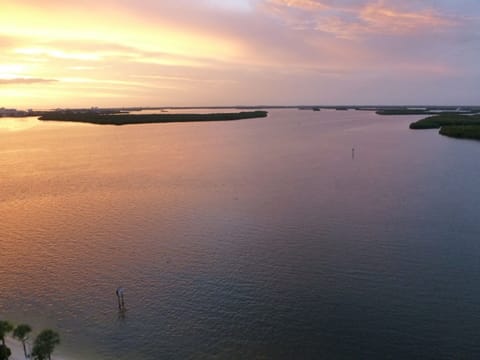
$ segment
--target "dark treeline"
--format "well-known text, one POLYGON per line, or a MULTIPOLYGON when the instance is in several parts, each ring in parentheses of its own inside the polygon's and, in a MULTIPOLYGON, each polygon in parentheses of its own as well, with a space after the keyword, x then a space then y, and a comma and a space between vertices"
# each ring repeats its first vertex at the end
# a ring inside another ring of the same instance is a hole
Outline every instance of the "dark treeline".
POLYGON ((427 115, 432 114, 432 112, 428 110, 420 109, 381 109, 376 111, 376 114, 381 115, 427 115))
POLYGON ((442 135, 456 138, 473 139, 480 140, 480 126, 476 125, 473 126, 469 125, 464 126, 445 126, 440 129, 439 133, 442 135))
POLYGON ((480 140, 480 115, 443 114, 432 116, 426 118, 410 124, 410 129, 440 129, 439 133, 446 136, 460 138, 476 139, 480 140))
POLYGON ((118 125, 135 124, 158 123, 185 122, 210 121, 225 121, 267 117, 268 111, 255 111, 232 113, 191 114, 103 114, 99 114, 95 112, 85 112, 63 111, 47 113, 38 119, 48 121, 58 121, 81 122, 105 125, 118 125))
POLYGON ((451 114, 438 114, 440 115, 431 116, 410 124, 410 129, 437 129, 444 126, 463 125, 480 125, 480 115, 473 115, 451 114))

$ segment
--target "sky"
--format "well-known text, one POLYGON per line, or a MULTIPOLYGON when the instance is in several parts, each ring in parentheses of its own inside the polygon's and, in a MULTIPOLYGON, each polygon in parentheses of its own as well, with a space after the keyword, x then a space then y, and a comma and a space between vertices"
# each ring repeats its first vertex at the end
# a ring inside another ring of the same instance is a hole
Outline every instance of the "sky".
POLYGON ((157 0, 0 0, 0 106, 23 108, 76 107, 255 105, 358 104, 381 104, 480 105, 480 0, 157 0))

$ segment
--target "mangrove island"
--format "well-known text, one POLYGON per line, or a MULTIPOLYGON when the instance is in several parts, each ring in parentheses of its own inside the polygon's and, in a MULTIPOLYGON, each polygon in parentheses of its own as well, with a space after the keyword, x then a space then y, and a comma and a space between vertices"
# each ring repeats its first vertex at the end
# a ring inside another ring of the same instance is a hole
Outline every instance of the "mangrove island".
POLYGON ((101 113, 94 111, 87 111, 79 112, 68 110, 66 111, 54 111, 43 115, 38 119, 45 121, 59 121, 89 123, 103 125, 118 125, 137 124, 160 123, 185 122, 220 121, 226 121, 267 117, 268 111, 254 111, 231 113, 188 114, 167 114, 163 113, 159 114, 131 114, 122 112, 108 113, 101 113))
POLYGON ((431 116, 410 124, 410 129, 440 129, 439 134, 447 136, 457 138, 475 139, 480 141, 480 115, 469 115, 446 113, 431 116))

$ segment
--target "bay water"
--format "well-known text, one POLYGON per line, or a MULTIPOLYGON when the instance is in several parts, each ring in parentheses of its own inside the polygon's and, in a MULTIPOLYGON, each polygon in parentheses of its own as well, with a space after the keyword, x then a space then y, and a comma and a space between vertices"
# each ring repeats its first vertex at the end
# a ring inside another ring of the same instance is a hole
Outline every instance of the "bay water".
POLYGON ((225 122, 112 126, 38 121, 34 118, 0 120, 0 319, 30 323, 37 331, 50 326, 59 332, 63 341, 57 353, 69 359, 141 359, 415 359, 471 359, 480 357, 480 142, 441 137, 436 130, 411 131, 407 125, 421 116, 381 116, 365 111, 306 111, 270 110, 268 118, 225 122), (124 286, 127 313, 118 314, 115 289, 124 286))

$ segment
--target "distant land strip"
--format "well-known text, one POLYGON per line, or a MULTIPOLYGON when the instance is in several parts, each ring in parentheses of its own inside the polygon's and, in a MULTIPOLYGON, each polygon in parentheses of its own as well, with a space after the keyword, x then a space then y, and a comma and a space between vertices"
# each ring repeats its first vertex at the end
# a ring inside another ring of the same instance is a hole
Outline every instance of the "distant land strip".
POLYGON ((161 123, 217 121, 226 121, 268 117, 268 111, 254 111, 231 113, 188 114, 136 114, 112 113, 82 112, 58 111, 60 112, 50 112, 40 117, 39 120, 48 121, 59 121, 89 123, 103 125, 119 125, 138 124, 161 123))
POLYGON ((423 109, 401 108, 393 109, 379 109, 375 111, 379 115, 429 115, 450 114, 454 115, 459 114, 477 114, 480 112, 477 107, 476 109, 470 108, 466 108, 459 111, 455 109, 449 108, 441 108, 423 109))

